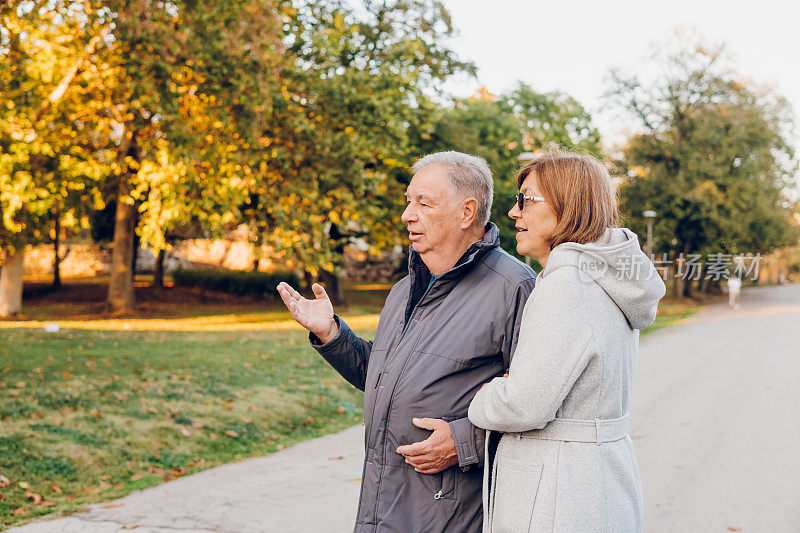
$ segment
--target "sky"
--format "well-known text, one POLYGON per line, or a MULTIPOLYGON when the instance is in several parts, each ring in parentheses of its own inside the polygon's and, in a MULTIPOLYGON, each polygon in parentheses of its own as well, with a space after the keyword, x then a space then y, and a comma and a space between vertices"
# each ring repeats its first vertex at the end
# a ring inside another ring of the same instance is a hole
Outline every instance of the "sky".
MULTIPOLYGON (((672 0, 668 2, 647 0, 574 0, 570 2, 510 0, 444 0, 459 34, 450 45, 464 59, 472 60, 478 68, 478 80, 460 76, 448 83, 446 90, 456 96, 471 96, 482 84, 495 94, 514 88, 517 79, 528 83, 537 91, 561 90, 576 98, 591 112, 600 131, 612 143, 621 140, 623 126, 611 118, 608 110, 602 110, 602 95, 607 88, 606 77, 610 69, 634 70, 652 51, 653 44, 667 40, 676 28, 691 29, 712 42, 724 41, 737 66, 737 73, 742 79, 771 85, 791 103, 800 127, 800 3, 795 0, 722 1, 712 0, 672 0)), ((800 153, 800 138, 794 138, 794 142, 800 153)))

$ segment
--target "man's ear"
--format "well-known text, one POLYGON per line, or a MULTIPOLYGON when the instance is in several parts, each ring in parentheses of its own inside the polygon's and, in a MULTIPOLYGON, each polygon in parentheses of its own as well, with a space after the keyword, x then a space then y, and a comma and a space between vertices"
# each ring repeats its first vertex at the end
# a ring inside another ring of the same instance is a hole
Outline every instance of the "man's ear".
POLYGON ((468 198, 461 203, 461 223, 460 225, 461 229, 467 229, 473 225, 476 217, 477 216, 478 204, 477 200, 473 198, 468 198))

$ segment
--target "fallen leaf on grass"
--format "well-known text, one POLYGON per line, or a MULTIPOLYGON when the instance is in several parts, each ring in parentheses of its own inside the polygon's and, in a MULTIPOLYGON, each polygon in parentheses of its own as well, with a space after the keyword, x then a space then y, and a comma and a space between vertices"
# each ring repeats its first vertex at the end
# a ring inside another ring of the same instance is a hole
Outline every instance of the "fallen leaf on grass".
POLYGON ((238 437, 239 435, 238 433, 232 430, 226 430, 224 434, 232 437, 238 437))
POLYGON ((112 484, 105 481, 101 481, 99 485, 101 490, 106 490, 112 487, 113 486, 112 484))
POLYGON ((119 502, 117 503, 113 503, 105 505, 100 506, 105 509, 116 508, 124 506, 124 502, 119 502))
POLYGON ((137 524, 124 524, 121 529, 127 530, 131 530, 136 528, 140 526, 137 524))
POLYGON ((144 476, 141 474, 133 474, 130 478, 131 481, 135 481, 143 478, 144 476))
POLYGON ((337 412, 340 413, 344 413, 344 407, 341 406, 337 408, 337 412))
POLYGON ((6 487, 10 485, 11 483, 10 479, 1 474, 0 475, 0 487, 6 487))
POLYGON ((191 435, 191 432, 187 429, 184 427, 182 428, 180 428, 180 432, 183 436, 188 437, 191 435))
POLYGON ((30 500, 32 500, 34 505, 37 505, 42 502, 42 496, 38 494, 27 491, 25 494, 25 497, 30 500))
POLYGON ((45 502, 44 502, 39 506, 42 507, 51 507, 55 506, 55 502, 49 501, 45 502))
POLYGON ((63 492, 60 486, 54 484, 49 486, 49 488, 58 494, 62 494, 63 492))
POLYGON ((11 515, 17 516, 21 516, 27 514, 27 510, 21 507, 11 511, 11 515))

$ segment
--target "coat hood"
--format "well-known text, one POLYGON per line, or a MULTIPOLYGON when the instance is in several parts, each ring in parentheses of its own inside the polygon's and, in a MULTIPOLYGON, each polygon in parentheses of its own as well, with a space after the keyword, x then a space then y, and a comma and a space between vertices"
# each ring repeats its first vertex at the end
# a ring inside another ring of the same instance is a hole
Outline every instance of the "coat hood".
POLYGON ((587 283, 597 283, 617 305, 625 316, 632 328, 642 329, 652 324, 656 316, 658 302, 665 294, 665 285, 653 264, 641 249, 637 235, 626 228, 607 228, 603 236, 595 242, 584 244, 569 242, 558 245, 550 253, 546 266, 540 275, 543 280, 549 273, 566 266, 575 266, 580 272, 580 279, 587 283))

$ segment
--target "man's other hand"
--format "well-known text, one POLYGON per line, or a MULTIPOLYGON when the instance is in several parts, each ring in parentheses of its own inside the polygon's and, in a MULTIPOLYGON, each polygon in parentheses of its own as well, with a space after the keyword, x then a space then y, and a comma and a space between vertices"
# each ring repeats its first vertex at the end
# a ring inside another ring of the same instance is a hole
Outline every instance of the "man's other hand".
POLYGON ((426 440, 407 445, 399 446, 395 451, 405 457, 405 462, 414 467, 415 471, 426 474, 434 474, 459 463, 456 449, 449 425, 445 420, 431 418, 412 419, 412 421, 416 427, 434 431, 426 440))
POLYGON ((323 287, 316 283, 312 285, 312 290, 315 296, 314 300, 307 299, 285 282, 281 282, 276 288, 294 320, 314 334, 324 343, 330 342, 338 333, 338 327, 334 319, 333 307, 329 298, 323 287))

